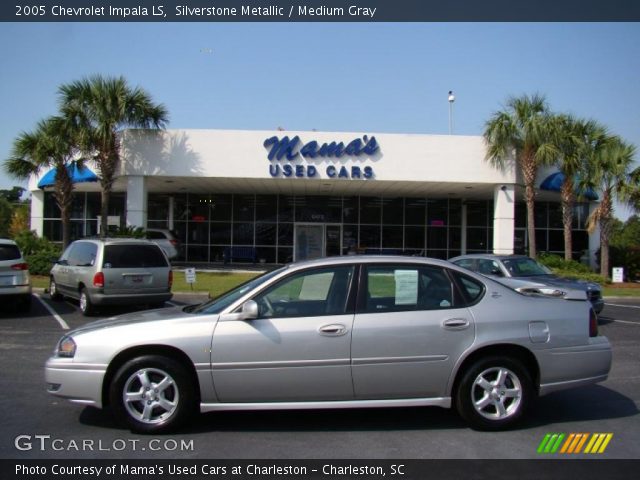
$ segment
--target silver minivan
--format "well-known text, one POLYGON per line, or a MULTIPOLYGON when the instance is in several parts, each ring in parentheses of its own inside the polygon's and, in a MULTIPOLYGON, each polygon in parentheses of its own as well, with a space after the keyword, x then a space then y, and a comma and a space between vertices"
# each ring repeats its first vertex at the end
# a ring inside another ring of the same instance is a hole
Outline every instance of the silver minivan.
POLYGON ((115 305, 149 304, 159 307, 172 297, 171 289, 173 277, 167 257, 159 246, 147 240, 112 238, 114 239, 83 239, 71 243, 54 265, 50 273, 49 293, 53 300, 69 297, 79 300, 80 308, 84 315, 91 315, 97 307, 115 305))
POLYGON ((31 306, 31 297, 32 289, 28 265, 24 259, 17 244, 13 240, 0 238, 0 302, 6 305, 13 304, 19 312, 25 313, 29 311, 31 306), (11 302, 15 299, 17 302, 11 302))

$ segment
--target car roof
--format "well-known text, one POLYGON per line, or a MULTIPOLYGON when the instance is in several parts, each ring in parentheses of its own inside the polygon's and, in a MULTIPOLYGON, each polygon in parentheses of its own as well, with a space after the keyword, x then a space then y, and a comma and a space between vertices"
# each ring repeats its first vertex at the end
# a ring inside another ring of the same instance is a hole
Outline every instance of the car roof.
POLYGON ((326 257, 318 259, 301 261, 288 264, 287 267, 294 268, 303 268, 317 266, 329 266, 345 264, 367 264, 394 263, 436 265, 448 268, 452 267, 452 264, 444 260, 427 257, 398 256, 388 255, 347 255, 345 256, 326 257))
POLYGON ((5 238, 0 238, 0 243, 15 245, 17 245, 15 241, 11 239, 5 238))
POLYGON ((464 259, 486 258, 491 259, 497 259, 502 260, 507 259, 530 258, 529 256, 515 254, 511 255, 507 254, 504 255, 487 253, 488 254, 467 254, 454 257, 448 260, 453 261, 464 259))
POLYGON ((137 244, 152 245, 156 245, 155 243, 146 239, 133 238, 123 237, 108 237, 104 238, 90 237, 86 237, 88 238, 79 239, 73 242, 73 243, 85 241, 89 242, 111 244, 137 244))

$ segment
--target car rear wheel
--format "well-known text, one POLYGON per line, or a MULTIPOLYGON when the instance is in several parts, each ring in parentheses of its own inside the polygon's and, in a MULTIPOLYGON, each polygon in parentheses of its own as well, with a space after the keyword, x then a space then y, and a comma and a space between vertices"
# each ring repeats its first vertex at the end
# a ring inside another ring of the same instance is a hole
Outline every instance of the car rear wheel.
POLYGON ((501 357, 488 357, 479 360, 470 366, 464 373, 459 385, 456 396, 456 406, 460 414, 474 429, 483 430, 500 430, 510 428, 520 420, 529 406, 534 396, 532 380, 528 372, 521 362, 515 358, 501 357))
POLYGON ((91 301, 91 299, 86 288, 82 288, 80 293, 79 304, 81 312, 85 316, 90 316, 94 313, 95 309, 91 301))
POLYGON ((57 285, 55 280, 54 277, 50 277, 49 289, 49 293, 51 300, 55 301, 59 301, 62 300, 62 296, 59 292, 57 288, 57 285))
POLYGON ((151 355, 134 358, 124 364, 116 374, 110 388, 110 402, 116 416, 120 421, 128 425, 133 431, 141 433, 163 433, 173 430, 186 422, 196 409, 196 403, 194 391, 188 371, 182 364, 168 357, 151 355))

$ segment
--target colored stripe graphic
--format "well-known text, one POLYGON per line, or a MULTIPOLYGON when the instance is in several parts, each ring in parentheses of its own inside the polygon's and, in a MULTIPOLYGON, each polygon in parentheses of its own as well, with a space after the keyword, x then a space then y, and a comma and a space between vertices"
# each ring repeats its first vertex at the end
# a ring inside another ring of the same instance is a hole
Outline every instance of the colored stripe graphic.
POLYGON ((563 433, 547 433, 537 448, 537 453, 542 454, 578 454, 582 453, 589 454, 600 454, 604 453, 613 436, 613 433, 569 433, 568 435, 563 433))

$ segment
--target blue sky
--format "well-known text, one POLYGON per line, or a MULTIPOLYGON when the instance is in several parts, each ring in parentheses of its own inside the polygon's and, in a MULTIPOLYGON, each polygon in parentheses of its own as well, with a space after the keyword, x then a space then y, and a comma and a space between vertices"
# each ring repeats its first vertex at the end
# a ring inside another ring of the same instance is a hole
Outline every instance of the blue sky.
MULTIPOLYGON (((270 129, 408 133, 446 134, 448 130, 448 90, 455 91, 454 134, 481 135, 485 120, 512 95, 537 92, 546 95, 552 109, 598 120, 640 148, 640 23, 422 23, 334 24, 312 23, 183 23, 161 24, 121 23, 65 23, 4 24, 0 30, 0 106, 0 160, 7 159, 13 139, 22 131, 32 129, 38 120, 57 112, 57 86, 95 73, 125 76, 131 84, 141 86, 169 109, 171 128, 270 129)), ((0 189, 20 184, 0 172, 0 189)))

